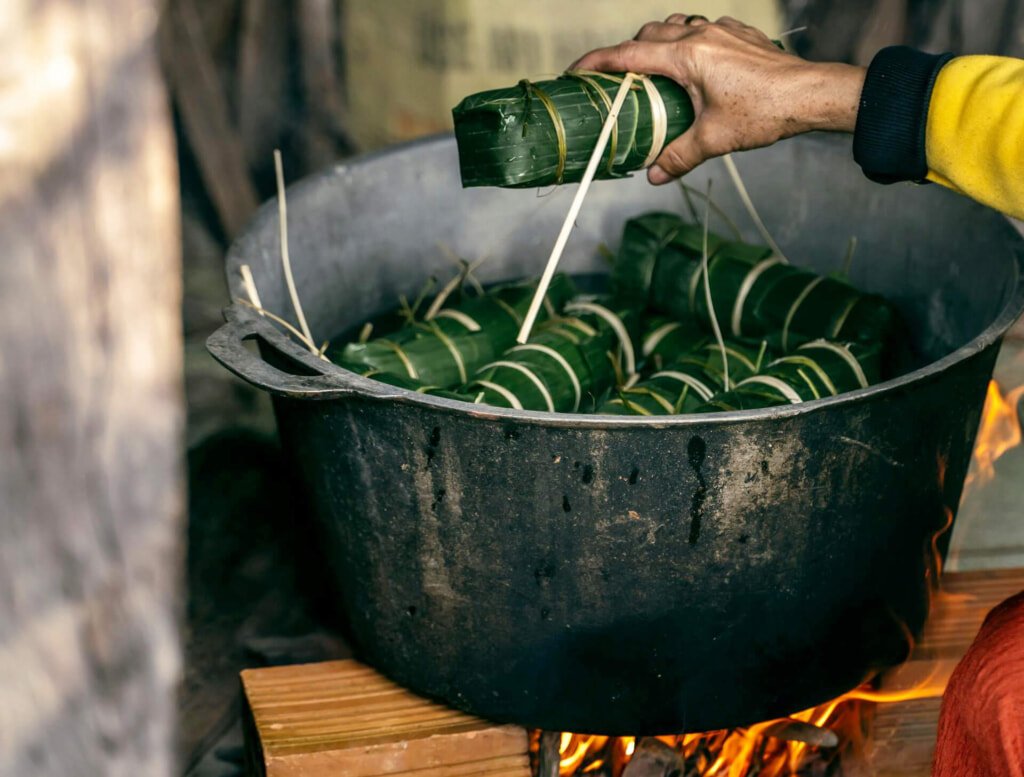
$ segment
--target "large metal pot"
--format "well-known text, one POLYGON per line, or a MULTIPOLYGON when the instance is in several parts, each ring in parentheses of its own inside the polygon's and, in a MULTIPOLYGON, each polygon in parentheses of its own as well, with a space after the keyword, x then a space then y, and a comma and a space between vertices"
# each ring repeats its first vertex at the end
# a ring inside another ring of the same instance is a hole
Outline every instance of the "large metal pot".
MULTIPOLYGON (((860 241, 851 279, 894 300, 908 320, 923 367, 880 386, 798 406, 695 417, 640 418, 545 414, 473 406, 394 389, 315 359, 251 310, 235 303, 208 347, 227 367, 273 395, 282 442, 300 470, 323 532, 326 555, 363 658, 405 685, 479 715, 548 729, 621 734, 691 731, 745 724, 796 711, 836 696, 907 654, 909 638, 926 620, 933 557, 955 512, 1000 338, 1022 309, 1022 241, 1004 218, 938 187, 879 187, 864 180, 843 141, 813 136, 742 156, 738 162, 763 217, 792 260, 826 273, 840 265, 851 234, 860 241), (250 338, 260 342, 262 359, 241 345, 250 338)), ((315 337, 335 336, 418 290, 430 274, 450 272, 438 240, 467 258, 490 257, 479 274, 489 281, 538 272, 568 205, 568 193, 460 189, 454 141, 439 137, 339 165, 288 189, 291 253, 297 287, 315 337)), ((595 184, 564 258, 564 269, 581 274, 602 269, 597 245, 616 247, 624 219, 649 208, 681 208, 680 191, 636 179, 595 184)), ((293 319, 279 259, 276 205, 266 205, 228 253, 227 273, 233 297, 244 297, 238 266, 250 264, 265 308, 293 319)), ((715 198, 742 222, 743 211, 717 161, 690 176, 715 179, 715 198)))

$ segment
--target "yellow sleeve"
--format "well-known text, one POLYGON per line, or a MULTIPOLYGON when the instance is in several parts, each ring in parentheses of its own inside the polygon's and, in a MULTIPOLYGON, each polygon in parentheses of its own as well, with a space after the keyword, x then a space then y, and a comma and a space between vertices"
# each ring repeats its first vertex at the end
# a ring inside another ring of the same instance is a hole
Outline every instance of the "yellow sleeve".
POLYGON ((953 59, 940 70, 935 82, 928 111, 926 130, 926 154, 929 171, 928 179, 944 185, 1007 214, 1024 219, 1024 60, 990 56, 966 56, 953 59))

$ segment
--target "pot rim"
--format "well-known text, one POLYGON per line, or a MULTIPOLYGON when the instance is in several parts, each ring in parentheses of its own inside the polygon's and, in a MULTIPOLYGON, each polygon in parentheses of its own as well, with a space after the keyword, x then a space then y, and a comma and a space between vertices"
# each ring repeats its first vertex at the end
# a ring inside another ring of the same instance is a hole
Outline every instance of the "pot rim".
MULTIPOLYGON (((651 428, 721 425, 770 419, 790 418, 864 400, 871 400, 926 380, 982 352, 999 341, 1024 311, 1024 235, 1015 246, 1007 244, 1014 259, 1014 289, 993 322, 974 338, 947 355, 905 374, 865 388, 791 405, 704 414, 649 416, 555 413, 486 406, 424 394, 378 382, 316 357, 255 310, 235 301, 224 312, 225 321, 245 329, 245 338, 258 338, 288 358, 322 377, 316 389, 297 385, 308 377, 283 374, 282 386, 258 385, 273 393, 294 398, 322 401, 354 397, 375 401, 390 401, 488 420, 526 422, 536 425, 590 429, 651 428), (296 382, 295 391, 287 385, 289 376, 296 382)), ((453 141, 452 132, 418 139, 377 151, 343 162, 303 179, 288 187, 289 191, 298 191, 316 185, 324 178, 354 171, 396 151, 453 141)), ((244 298, 244 292, 237 267, 245 262, 239 238, 230 245, 225 261, 231 299, 244 298)), ((249 222, 256 223, 271 209, 276 213, 276 198, 262 204, 249 222)), ((1008 229, 1016 229, 1005 216, 1008 229)), ((227 365, 244 378, 244 373, 227 365)))

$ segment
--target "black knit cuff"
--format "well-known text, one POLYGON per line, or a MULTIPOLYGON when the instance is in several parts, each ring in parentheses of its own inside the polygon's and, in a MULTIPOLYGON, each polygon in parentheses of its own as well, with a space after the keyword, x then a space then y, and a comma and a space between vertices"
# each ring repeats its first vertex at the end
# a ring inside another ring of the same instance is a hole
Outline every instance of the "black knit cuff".
POLYGON ((928 110, 935 80, 942 67, 952 58, 952 54, 932 55, 905 46, 894 46, 880 50, 869 67, 861 96, 853 143, 854 158, 869 178, 882 184, 909 180, 920 181, 926 178, 928 171, 926 155, 926 133, 928 110))

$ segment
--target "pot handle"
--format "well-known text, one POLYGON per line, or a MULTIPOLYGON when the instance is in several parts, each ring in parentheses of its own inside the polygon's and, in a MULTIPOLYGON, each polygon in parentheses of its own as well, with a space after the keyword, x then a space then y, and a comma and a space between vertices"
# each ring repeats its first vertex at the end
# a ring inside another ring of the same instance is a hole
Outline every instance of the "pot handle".
MULTIPOLYGON (((347 380, 345 374, 294 375, 280 370, 249 350, 243 341, 260 336, 255 322, 229 321, 209 336, 206 342, 207 350, 221 364, 234 374, 253 385, 275 395, 309 399, 333 399, 358 394, 376 396, 381 393, 374 382, 366 381, 372 388, 367 389, 353 381, 347 380)), ((311 369, 317 369, 313 364, 313 359, 302 363, 311 369)), ((353 379, 360 381, 359 375, 351 374, 353 379)))

